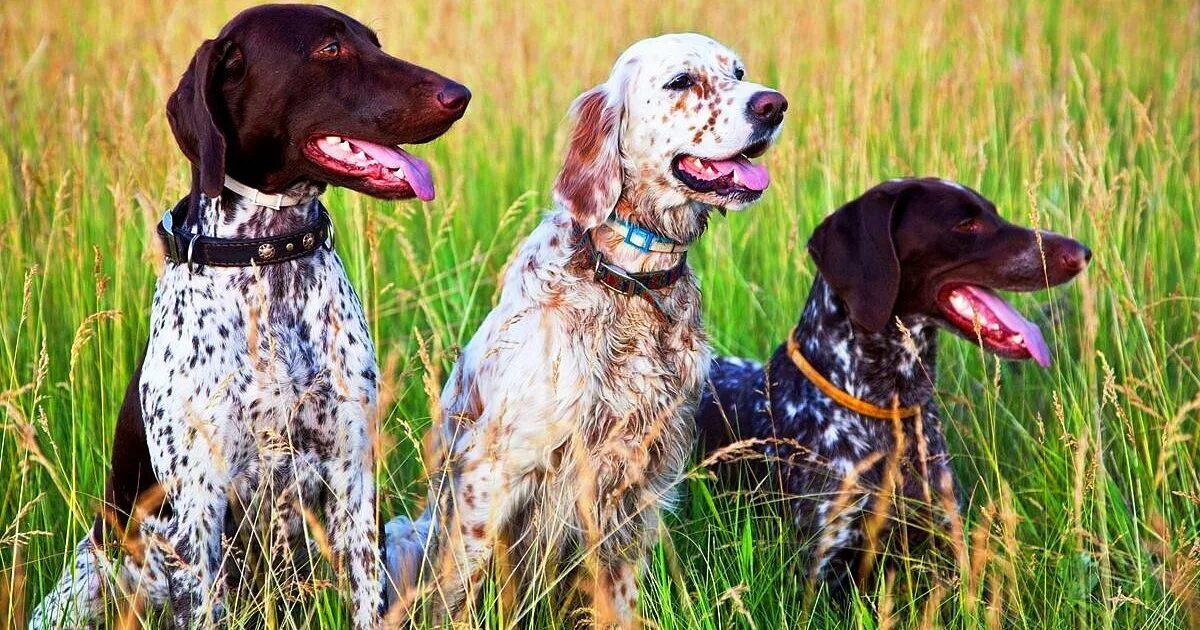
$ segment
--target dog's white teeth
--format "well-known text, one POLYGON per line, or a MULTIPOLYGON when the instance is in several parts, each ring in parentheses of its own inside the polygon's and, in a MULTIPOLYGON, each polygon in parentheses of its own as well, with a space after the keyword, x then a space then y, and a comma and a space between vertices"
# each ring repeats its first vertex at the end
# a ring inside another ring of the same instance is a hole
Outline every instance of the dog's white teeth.
POLYGON ((698 172, 703 172, 705 168, 703 161, 696 157, 692 157, 692 165, 698 172))
POLYGON ((325 142, 332 145, 336 145, 343 140, 339 137, 330 135, 325 138, 325 142))
POLYGON ((1022 333, 1017 333, 1010 338, 1010 342, 1020 345, 1024 345, 1025 342, 1022 333))
POLYGON ((401 179, 405 179, 405 175, 402 168, 397 168, 392 170, 392 172, 397 178, 401 179))
POLYGON ((961 295, 956 293, 950 296, 950 302, 952 307, 958 312, 966 314, 974 311, 970 307, 968 301, 961 295))
POLYGON ((352 152, 352 147, 347 141, 343 140, 337 145, 340 150, 346 152, 352 152))
POLYGON ((741 182, 738 169, 735 168, 732 172, 732 179, 733 183, 737 184, 741 184, 741 182))

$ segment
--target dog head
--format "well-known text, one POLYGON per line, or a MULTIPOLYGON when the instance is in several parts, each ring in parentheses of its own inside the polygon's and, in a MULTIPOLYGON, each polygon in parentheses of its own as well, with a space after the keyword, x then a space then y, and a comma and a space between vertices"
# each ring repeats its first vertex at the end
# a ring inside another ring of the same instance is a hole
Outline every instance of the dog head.
POLYGON ((199 189, 210 198, 220 195, 225 174, 268 192, 278 192, 301 180, 335 184, 381 198, 433 198, 434 189, 428 165, 397 146, 404 144, 418 144, 437 138, 462 116, 471 97, 466 87, 430 71, 384 53, 374 32, 352 18, 324 6, 266 5, 245 10, 226 25, 217 38, 202 43, 167 104, 168 119, 180 148, 191 161, 199 189))
POLYGON ((1082 243, 1061 235, 1017 226, 1001 218, 993 203, 971 189, 953 182, 933 178, 895 180, 880 184, 827 217, 815 231, 807 246, 823 278, 845 303, 854 324, 878 333, 896 316, 925 315, 951 331, 1005 358, 1034 359, 1043 366, 1049 364, 1049 351, 1039 329, 999 297, 994 290, 1028 292, 1063 284, 1084 270, 1092 254, 1082 243))
POLYGON ((780 93, 744 79, 746 70, 738 56, 716 41, 698 34, 671 34, 644 40, 632 45, 617 60, 608 81, 578 97, 572 108, 576 123, 555 188, 556 199, 573 213, 576 220, 587 229, 603 221, 621 198, 640 216, 629 217, 646 225, 663 227, 662 212, 697 205, 701 208, 740 209, 759 198, 770 181, 765 167, 750 162, 764 153, 779 133, 788 102, 780 93))

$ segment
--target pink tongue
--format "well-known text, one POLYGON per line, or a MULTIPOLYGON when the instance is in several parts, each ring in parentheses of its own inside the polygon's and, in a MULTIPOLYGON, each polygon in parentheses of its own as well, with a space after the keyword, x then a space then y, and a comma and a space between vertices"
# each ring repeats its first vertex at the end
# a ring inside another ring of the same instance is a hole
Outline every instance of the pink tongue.
POLYGON ((1044 368, 1050 365, 1050 355, 1048 347, 1039 328, 1027 320, 1003 300, 991 291, 977 286, 967 285, 962 288, 967 291, 987 308, 1008 328, 1021 334, 1024 340, 1024 344, 1033 359, 1044 368))
POLYGON ((712 165, 723 174, 737 170, 738 176, 738 182, 746 188, 756 191, 763 191, 768 187, 770 178, 766 166, 752 164, 746 157, 739 156, 732 159, 716 161, 711 161, 712 165))
POLYGON ((426 201, 434 200, 435 192, 432 176, 428 164, 424 161, 398 148, 380 145, 365 141, 354 139, 346 139, 352 144, 358 147, 385 167, 391 169, 400 168, 419 199, 426 201))

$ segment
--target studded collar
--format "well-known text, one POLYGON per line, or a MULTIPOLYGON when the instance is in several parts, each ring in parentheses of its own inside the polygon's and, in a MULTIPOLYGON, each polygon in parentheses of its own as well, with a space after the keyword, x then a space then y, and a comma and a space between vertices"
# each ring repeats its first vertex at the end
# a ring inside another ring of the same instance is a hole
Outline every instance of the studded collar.
POLYGON ((196 233, 184 228, 190 199, 185 197, 163 215, 157 229, 167 259, 176 264, 187 264, 190 272, 196 266, 243 267, 277 264, 311 255, 323 247, 333 248, 334 242, 332 224, 327 210, 317 200, 318 213, 314 220, 298 230, 277 236, 241 239, 209 237, 196 233))

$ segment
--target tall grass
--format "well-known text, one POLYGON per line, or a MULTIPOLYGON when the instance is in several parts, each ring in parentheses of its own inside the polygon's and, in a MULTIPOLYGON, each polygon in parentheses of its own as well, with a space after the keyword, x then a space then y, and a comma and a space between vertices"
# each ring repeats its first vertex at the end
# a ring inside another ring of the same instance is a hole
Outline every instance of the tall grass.
MULTIPOLYGON (((379 471, 382 515, 412 511, 423 495, 420 447, 432 400, 422 377, 444 373, 495 299, 500 268, 547 204, 564 137, 564 114, 573 96, 602 80, 616 54, 637 38, 675 29, 707 32, 743 54, 751 78, 780 88, 792 102, 783 139, 767 159, 774 183, 762 204, 714 223, 692 260, 703 281, 706 325, 719 352, 764 357, 797 319, 813 270, 801 246, 820 217, 878 180, 913 173, 956 178, 984 192, 1010 219, 1073 235, 1090 244, 1096 255, 1086 274, 1066 288, 1015 300, 1044 325, 1056 359, 1049 369, 999 362, 961 340, 943 343, 938 388, 964 503, 951 570, 922 583, 883 573, 873 590, 837 604, 820 594, 808 601, 787 523, 756 505, 772 499, 714 484, 699 466, 643 581, 642 613, 663 627, 975 626, 1044 628, 1200 626, 1200 448, 1195 437, 1200 408, 1200 6, 1194 2, 842 2, 810 7, 787 2, 439 2, 371 3, 354 0, 338 7, 377 28, 387 50, 466 82, 476 96, 465 119, 446 137, 418 151, 434 163, 440 194, 433 204, 385 203, 336 189, 327 196, 338 226, 340 252, 365 305, 383 368, 385 445, 379 471)), ((68 562, 102 491, 117 407, 145 339, 153 280, 161 264, 151 226, 187 188, 188 172, 165 124, 164 103, 195 47, 242 7, 241 3, 47 1, 0 3, 0 405, 5 430, 0 434, 0 617, 18 623, 68 562)), ((342 625, 346 615, 333 587, 316 585, 317 596, 271 623, 342 625)), ((548 613, 536 625, 570 622, 548 613)))

